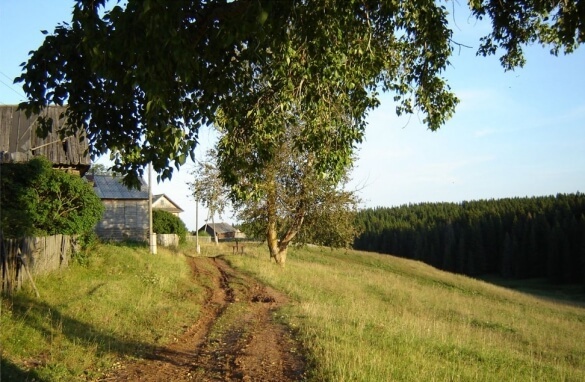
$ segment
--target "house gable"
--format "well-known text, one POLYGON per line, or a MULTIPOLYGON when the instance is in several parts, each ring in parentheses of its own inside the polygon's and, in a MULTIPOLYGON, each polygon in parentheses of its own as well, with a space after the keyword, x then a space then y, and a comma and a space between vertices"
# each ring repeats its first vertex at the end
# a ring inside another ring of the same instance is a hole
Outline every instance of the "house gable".
POLYGON ((159 194, 157 195, 153 195, 152 208, 158 210, 163 210, 171 213, 177 216, 184 211, 179 205, 170 199, 167 195, 163 194, 159 194))

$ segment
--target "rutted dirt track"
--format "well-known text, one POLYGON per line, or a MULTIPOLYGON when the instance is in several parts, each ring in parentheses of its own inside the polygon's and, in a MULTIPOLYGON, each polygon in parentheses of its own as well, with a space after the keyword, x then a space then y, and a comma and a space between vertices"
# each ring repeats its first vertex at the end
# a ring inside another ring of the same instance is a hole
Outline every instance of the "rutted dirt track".
POLYGON ((122 364, 116 373, 109 373, 102 381, 248 381, 296 381, 304 379, 305 365, 300 346, 286 327, 274 321, 271 312, 286 302, 285 296, 251 278, 236 271, 220 258, 188 258, 194 280, 212 279, 212 285, 206 287, 206 297, 199 320, 187 328, 184 334, 169 345, 156 348, 154 353, 140 360, 122 364))

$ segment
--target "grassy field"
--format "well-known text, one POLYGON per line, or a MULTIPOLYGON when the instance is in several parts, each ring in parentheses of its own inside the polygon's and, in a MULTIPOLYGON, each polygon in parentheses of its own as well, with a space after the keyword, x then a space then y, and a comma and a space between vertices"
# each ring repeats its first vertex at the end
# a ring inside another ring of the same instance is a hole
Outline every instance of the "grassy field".
POLYGON ((160 247, 158 256, 149 255, 147 246, 117 245, 100 245, 92 255, 87 266, 73 265, 69 269, 35 279, 42 298, 37 299, 32 291, 27 289, 10 297, 3 297, 0 317, 1 369, 0 381, 25 380, 48 381, 91 380, 104 370, 116 367, 116 362, 123 356, 135 356, 149 351, 152 346, 167 341, 182 330, 184 322, 193 322, 197 319, 202 299, 202 287, 191 282, 190 271, 183 257, 160 247), (26 372, 30 367, 35 371, 26 372))
MULTIPOLYGON (((585 308, 534 296, 469 278, 445 273, 420 263, 393 257, 358 252, 311 248, 290 250, 286 268, 282 269, 270 262, 264 246, 246 244, 247 255, 231 255, 231 246, 220 249, 232 265, 288 294, 292 304, 276 313, 278 319, 292 326, 305 344, 313 368, 309 373, 315 381, 580 381, 585 380, 585 308)), ((204 287, 190 281, 190 272, 183 256, 159 248, 159 256, 149 255, 147 247, 103 245, 91 256, 89 266, 74 265, 70 269, 36 279, 41 296, 40 300, 28 289, 2 301, 0 341, 2 345, 2 381, 33 379, 41 381, 94 379, 104 370, 114 368, 121 357, 136 356, 149 351, 152 346, 169 340, 198 317, 204 287)), ((214 255, 218 250, 212 244, 203 246, 203 255, 214 255)))
POLYGON ((312 375, 315 380, 344 381, 585 381, 585 309, 521 293, 469 278, 442 272, 421 263, 388 256, 324 249, 298 249, 292 251, 286 269, 280 269, 268 261, 268 255, 259 247, 255 256, 229 256, 229 262, 288 294, 295 300, 286 310, 278 313, 282 319, 295 327, 311 354, 315 366, 312 375))

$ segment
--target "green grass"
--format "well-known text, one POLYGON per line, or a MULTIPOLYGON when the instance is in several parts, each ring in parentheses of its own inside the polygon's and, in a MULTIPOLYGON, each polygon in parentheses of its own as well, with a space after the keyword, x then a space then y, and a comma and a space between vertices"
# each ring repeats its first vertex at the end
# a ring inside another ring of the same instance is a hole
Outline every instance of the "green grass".
POLYGON ((445 273, 421 263, 389 256, 314 248, 293 250, 284 270, 270 263, 263 247, 258 247, 249 256, 228 256, 232 264, 292 296, 295 302, 279 313, 280 318, 296 328, 310 354, 315 368, 312 372, 313 379, 332 381, 447 381, 578 381, 585 380, 585 309, 535 297, 462 276, 445 273))
MULTIPOLYGON (((202 255, 211 256, 221 253, 236 267, 288 294, 292 303, 275 313, 278 319, 293 327, 308 351, 311 380, 319 381, 585 381, 585 309, 581 306, 539 297, 465 277, 442 272, 421 263, 389 256, 315 248, 290 250, 286 268, 282 269, 270 261, 264 246, 246 243, 246 256, 231 255, 231 246, 202 245, 202 255)), ((140 246, 99 245, 86 266, 75 265, 64 271, 35 279, 42 298, 37 299, 31 290, 26 289, 9 298, 3 297, 0 319, 2 352, 1 380, 65 381, 95 379, 123 358, 139 357, 154 346, 171 340, 188 323, 197 319, 205 288, 213 284, 204 278, 194 285, 185 258, 160 248, 157 256, 148 255, 148 248, 140 246)), ((241 308, 234 302, 212 332, 212 336, 229 329, 230 316, 241 314, 241 308)), ((180 249, 187 254, 195 254, 191 247, 185 246, 180 249)), ((239 279, 235 277, 231 284, 237 291, 239 279)))
POLYGON ((129 245, 99 245, 89 259, 90 263, 86 266, 74 265, 63 271, 35 278, 41 298, 37 300, 31 290, 26 289, 10 297, 3 296, 0 319, 2 351, 2 361, 1 380, 20 380, 31 379, 51 381, 56 380, 92 379, 101 374, 103 370, 112 368, 121 357, 138 357, 156 345, 167 341, 182 330, 185 320, 192 322, 197 319, 203 296, 203 288, 191 282, 190 271, 183 257, 159 247, 157 256, 149 255, 147 246, 129 245), (26 372, 31 367, 35 372, 26 372))

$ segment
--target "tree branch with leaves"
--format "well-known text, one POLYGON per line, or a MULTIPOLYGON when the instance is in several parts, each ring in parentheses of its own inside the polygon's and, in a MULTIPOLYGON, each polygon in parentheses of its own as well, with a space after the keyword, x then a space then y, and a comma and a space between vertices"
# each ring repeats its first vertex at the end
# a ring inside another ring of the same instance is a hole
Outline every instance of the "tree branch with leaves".
MULTIPOLYGON (((447 1, 423 0, 396 1, 360 0, 337 1, 333 0, 282 1, 264 0, 197 0, 151 1, 129 0, 122 5, 114 0, 76 0, 71 21, 57 26, 23 65, 23 73, 17 79, 29 99, 20 106, 28 112, 37 114, 48 105, 67 105, 65 135, 81 128, 86 131, 93 157, 112 152, 113 171, 123 174, 125 183, 137 187, 146 165, 151 162, 160 179, 167 179, 195 152, 200 127, 219 123, 220 114, 230 103, 240 114, 230 113, 233 124, 260 143, 278 136, 285 117, 298 114, 304 123, 302 138, 296 144, 305 150, 316 153, 314 166, 339 178, 351 160, 355 146, 361 142, 368 112, 379 105, 379 91, 393 92, 397 114, 420 113, 429 129, 438 130, 453 114, 458 101, 443 76, 454 48, 447 1), (250 120, 267 120, 261 125, 250 124, 250 120), (264 100, 270 100, 271 110, 263 106, 264 100)), ((469 2, 470 17, 492 21, 492 30, 482 39, 478 54, 487 55, 502 53, 501 59, 504 69, 513 69, 524 64, 523 46, 537 42, 549 46, 553 54, 571 52, 584 42, 585 4, 580 0, 474 0, 469 2)), ((40 118, 41 130, 46 133, 52 127, 52 121, 40 118)), ((262 165, 271 153, 259 151, 258 165, 262 165)), ((227 183, 233 183, 234 174, 222 173, 227 183)))

